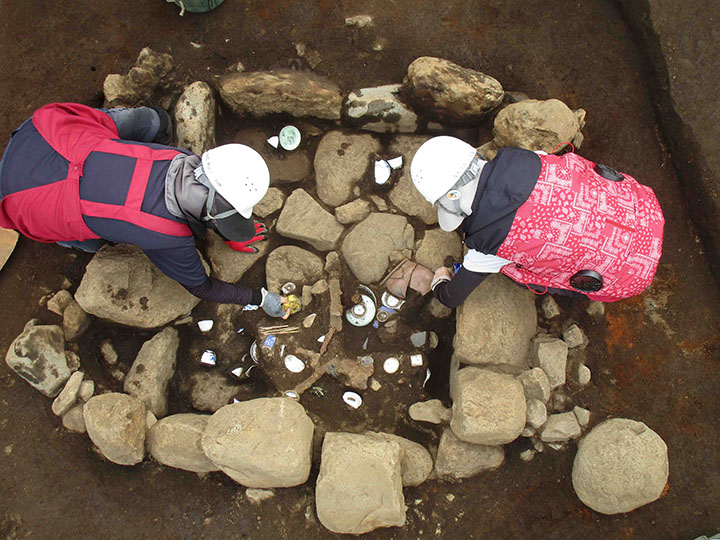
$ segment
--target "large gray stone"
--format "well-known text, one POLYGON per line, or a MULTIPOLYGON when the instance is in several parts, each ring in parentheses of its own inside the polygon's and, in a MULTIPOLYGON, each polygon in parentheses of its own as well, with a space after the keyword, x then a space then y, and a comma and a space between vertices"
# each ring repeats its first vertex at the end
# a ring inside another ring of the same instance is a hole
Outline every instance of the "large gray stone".
POLYGON ((143 344, 124 381, 124 391, 130 395, 144 402, 146 406, 158 419, 167 414, 167 399, 168 385, 175 372, 177 351, 179 343, 179 337, 176 329, 168 327, 143 344))
POLYGON ((233 73, 222 76, 218 83, 220 95, 225 104, 238 116, 249 115, 259 117, 279 113, 285 113, 295 117, 314 117, 331 120, 340 119, 342 100, 342 95, 337 85, 330 80, 310 72, 303 72, 283 69, 270 71, 233 73))
POLYGON ((416 114, 404 101, 401 94, 402 84, 392 84, 378 87, 358 89, 349 94, 343 105, 343 123, 352 127, 369 131, 384 133, 414 133, 418 127, 418 119, 416 114))
POLYGON ((556 99, 551 99, 543 101, 529 99, 509 105, 500 111, 496 117, 494 124, 494 142, 497 147, 512 146, 535 151, 539 150, 550 153, 561 143, 572 142, 578 150, 582 143, 582 135, 581 130, 584 125, 585 110, 572 111, 562 102, 556 99))
POLYGON ((444 231, 439 228, 427 230, 424 237, 420 243, 415 256, 415 261, 429 269, 434 270, 447 264, 444 262, 448 259, 454 262, 461 262, 463 253, 462 241, 457 233, 453 231, 449 232, 444 231))
POLYGON ((419 57, 409 65, 406 78, 403 83, 411 101, 423 112, 432 118, 442 122, 468 125, 476 123, 489 112, 501 104, 504 94, 503 88, 498 81, 480 72, 460 66, 447 60, 431 57, 419 57))
POLYGON ((191 311, 201 301, 177 282, 166 276, 152 263, 138 247, 124 244, 114 246, 106 245, 100 249, 87 266, 84 276, 76 292, 75 299, 85 311, 100 318, 110 320, 117 323, 140 328, 154 328, 162 326, 191 311))
POLYGON ((263 241, 253 244, 257 249, 258 253, 247 253, 235 251, 229 246, 213 231, 207 231, 206 235, 208 243, 207 253, 214 276, 221 280, 233 283, 239 281, 247 270, 266 255, 269 249, 269 241, 263 241))
POLYGON ((125 394, 117 393, 108 393, 92 397, 84 406, 83 413, 85 423, 89 437, 107 459, 121 465, 135 465, 143 460, 145 452, 146 418, 146 408, 143 402, 125 394))
POLYGON ((193 472, 203 473, 219 470, 217 466, 208 459, 203 450, 201 443, 202 435, 210 417, 209 415, 191 414, 176 414, 161 419, 150 428, 147 433, 147 450, 161 464, 193 472))
POLYGON ((641 422, 617 418, 602 422, 579 441, 577 454, 573 463, 572 480, 575 491, 582 502, 594 510, 604 514, 626 513, 656 500, 661 496, 668 479, 669 467, 667 446, 660 436, 641 422))
POLYGON ((314 164, 318 197, 326 204, 333 207, 339 206, 349 201, 353 195, 353 188, 366 176, 374 159, 375 153, 379 152, 381 147, 379 142, 373 135, 354 135, 346 134, 340 131, 331 131, 322 138, 319 144, 315 155, 314 164))
POLYGON ((392 203, 404 214, 417 217, 429 226, 437 223, 437 211, 420 193, 413 185, 410 173, 410 165, 417 150, 430 137, 424 136, 397 136, 391 142, 388 152, 390 157, 403 156, 403 167, 396 173, 399 177, 395 186, 390 192, 389 197, 392 203))
POLYGON ((34 319, 26 324, 22 332, 11 344, 7 351, 5 360, 8 366, 33 387, 48 397, 54 397, 61 391, 75 369, 69 367, 65 349, 64 331, 58 326, 54 325, 38 325, 38 320, 34 319))
POLYGON ((405 522, 405 508, 402 486, 401 466, 403 451, 398 441, 373 436, 333 432, 326 434, 323 443, 320 470, 316 485, 315 500, 317 514, 320 521, 330 531, 343 534, 363 534, 381 527, 402 526, 405 522))
POLYGON ((414 241, 414 230, 405 217, 397 215, 380 213, 372 213, 368 218, 356 225, 344 239, 341 251, 346 263, 357 279, 363 283, 373 283, 382 279, 388 269, 390 259, 395 257, 405 249, 412 249, 414 241))
POLYGON ((497 469, 504 461, 504 447, 496 445, 491 446, 469 443, 458 438, 449 427, 444 430, 439 444, 435 467, 435 475, 441 478, 461 479, 471 477, 482 471, 497 469))
POLYGON ((198 80, 188 86, 177 101, 175 109, 175 122, 177 141, 177 146, 191 151, 197 155, 201 155, 206 151, 215 147, 215 115, 216 105, 212 90, 208 84, 198 80))
POLYGON ((503 275, 492 275, 485 280, 467 299, 457 310, 457 322, 454 343, 455 354, 462 363, 477 365, 493 365, 509 372, 517 372, 528 367, 528 350, 537 329, 537 314, 534 301, 534 294, 526 289, 519 287, 503 275))
POLYGON ((282 398, 260 398, 224 406, 211 416, 202 437, 202 446, 207 457, 235 481, 245 486, 259 488, 289 487, 304 483, 308 478, 310 470, 314 425, 301 405, 292 399, 282 398))
POLYGON ((296 150, 290 151, 275 148, 266 141, 270 136, 277 133, 269 133, 265 130, 257 128, 247 128, 239 131, 233 138, 233 142, 247 145, 257 151, 262 156, 269 168, 271 185, 280 184, 292 184, 301 182, 311 176, 313 172, 313 164, 303 143, 296 150))
POLYGON ((190 393, 192 406, 199 411, 214 412, 225 406, 235 397, 238 392, 238 385, 230 380, 225 374, 215 371, 201 371, 193 374, 190 380, 190 393))
POLYGON ((279 293, 282 285, 287 282, 293 282, 300 290, 304 284, 313 284, 322 277, 324 268, 324 261, 315 254, 295 246, 282 246, 269 253, 266 262, 266 279, 268 291, 279 293))
POLYGON ((403 486, 417 486, 423 483, 429 476, 433 469, 433 460, 428 450, 420 444, 410 440, 393 434, 370 432, 366 432, 366 435, 375 436, 396 442, 400 445, 403 452, 401 463, 401 473, 403 486))
POLYGON ((334 216, 322 208, 319 203, 303 189, 295 189, 287 199, 277 222, 276 229, 279 234, 286 237, 306 242, 319 251, 329 251, 334 249, 337 242, 344 229, 334 216))
POLYGON ((468 367, 458 371, 453 389, 453 413, 450 425, 456 436, 462 440, 476 444, 495 445, 510 443, 518 437, 524 428, 526 420, 526 402, 522 384, 512 376, 474 367, 468 367))

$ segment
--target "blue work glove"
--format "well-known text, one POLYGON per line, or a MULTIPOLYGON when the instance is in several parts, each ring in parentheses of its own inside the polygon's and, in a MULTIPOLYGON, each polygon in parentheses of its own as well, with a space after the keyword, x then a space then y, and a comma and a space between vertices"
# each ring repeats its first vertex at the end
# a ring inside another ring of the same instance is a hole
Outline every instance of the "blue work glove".
POLYGON ((285 310, 282 306, 284 298, 278 294, 267 291, 264 287, 261 289, 262 299, 260 306, 270 317, 279 317, 285 319, 289 316, 289 309, 285 310))

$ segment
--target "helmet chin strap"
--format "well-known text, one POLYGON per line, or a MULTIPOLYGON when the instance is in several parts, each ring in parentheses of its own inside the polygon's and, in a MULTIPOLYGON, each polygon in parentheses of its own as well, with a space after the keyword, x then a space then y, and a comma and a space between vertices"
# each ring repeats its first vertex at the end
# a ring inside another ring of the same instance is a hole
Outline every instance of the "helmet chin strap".
POLYGON ((195 179, 201 184, 208 188, 208 195, 206 203, 206 214, 202 218, 203 221, 209 221, 221 219, 228 217, 239 212, 234 208, 220 213, 216 215, 212 215, 211 210, 215 202, 216 190, 205 174, 202 165, 199 165, 194 171, 195 179))
POLYGON ((485 164, 485 160, 481 158, 477 152, 468 166, 454 185, 443 197, 448 199, 452 204, 452 210, 446 207, 445 209, 459 216, 466 217, 470 215, 461 208, 461 202, 462 196, 460 188, 478 179, 480 173, 485 164))

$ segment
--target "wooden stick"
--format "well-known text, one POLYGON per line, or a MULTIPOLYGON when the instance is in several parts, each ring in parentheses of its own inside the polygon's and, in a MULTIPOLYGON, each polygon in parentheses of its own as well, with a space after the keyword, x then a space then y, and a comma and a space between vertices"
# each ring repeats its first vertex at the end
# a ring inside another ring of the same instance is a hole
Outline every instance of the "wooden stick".
MULTIPOLYGON (((309 388, 323 376, 326 372, 328 367, 332 364, 334 360, 330 359, 315 368, 313 374, 303 381, 296 385, 296 386, 293 390, 299 395, 300 395, 309 388)), ((326 352, 328 344, 336 332, 336 329, 331 327, 329 331, 325 335, 325 339, 322 345, 316 360, 326 352)))

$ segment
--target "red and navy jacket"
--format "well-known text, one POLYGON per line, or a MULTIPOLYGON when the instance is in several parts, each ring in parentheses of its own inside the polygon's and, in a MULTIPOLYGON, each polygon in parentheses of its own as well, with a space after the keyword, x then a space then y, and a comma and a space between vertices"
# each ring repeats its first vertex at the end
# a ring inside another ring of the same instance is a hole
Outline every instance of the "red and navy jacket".
MULTIPOLYGON (((575 154, 539 156, 531 151, 508 147, 500 149, 495 159, 485 164, 480 176, 471 214, 462 223, 464 242, 469 248, 513 261, 500 270, 519 283, 544 286, 553 293, 562 290, 574 292, 568 278, 580 269, 598 270, 606 282, 599 292, 586 294, 591 300, 614 301, 640 293, 652 281, 661 253, 664 220, 653 191, 626 174, 621 182, 611 182, 593 170, 593 163, 575 154)), ((433 295, 447 306, 457 307, 488 275, 461 267, 451 281, 436 285, 433 295)))
POLYGON ((83 105, 54 103, 38 109, 31 118, 13 133, 0 167, 0 226, 18 231, 32 239, 43 242, 82 240, 101 238, 109 241, 137 245, 167 275, 187 287, 196 287, 208 280, 187 221, 170 214, 165 203, 166 177, 171 161, 181 153, 191 155, 185 150, 149 143, 141 143, 120 139, 113 120, 103 112, 83 105))

